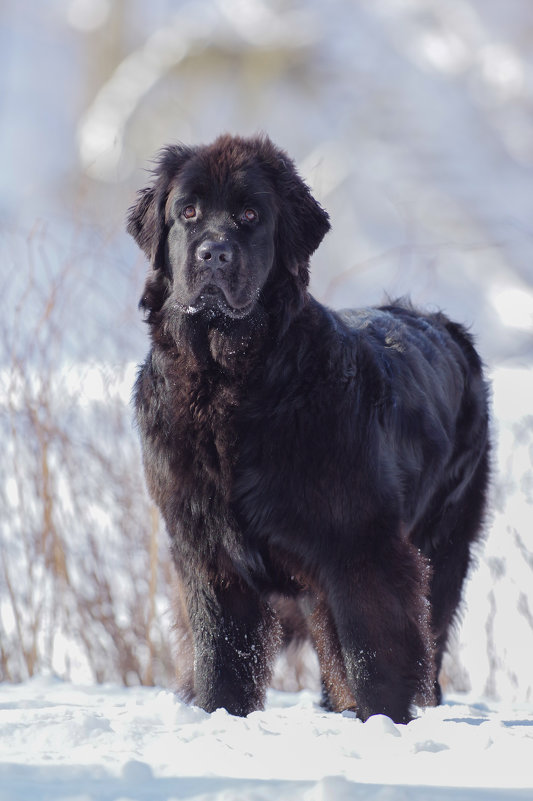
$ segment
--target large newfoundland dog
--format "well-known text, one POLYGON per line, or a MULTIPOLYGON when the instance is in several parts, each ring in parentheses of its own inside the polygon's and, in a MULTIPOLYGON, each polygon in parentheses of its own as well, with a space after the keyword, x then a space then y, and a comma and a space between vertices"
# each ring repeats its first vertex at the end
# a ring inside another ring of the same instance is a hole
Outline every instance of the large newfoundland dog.
POLYGON ((440 314, 424 314, 403 303, 354 311, 333 312, 308 294, 309 258, 329 229, 328 215, 313 198, 289 157, 266 138, 221 137, 207 147, 168 146, 159 155, 151 184, 142 190, 129 212, 128 229, 151 262, 141 304, 147 315, 152 345, 135 387, 135 404, 148 488, 165 521, 178 578, 180 626, 191 646, 181 677, 182 691, 207 711, 222 707, 240 716, 262 707, 273 660, 283 636, 279 610, 291 605, 304 618, 319 659, 325 707, 334 710, 354 709, 362 720, 381 712, 402 723, 411 719, 413 705, 439 702, 438 671, 482 519, 488 472, 487 395, 480 360, 465 329, 440 314))

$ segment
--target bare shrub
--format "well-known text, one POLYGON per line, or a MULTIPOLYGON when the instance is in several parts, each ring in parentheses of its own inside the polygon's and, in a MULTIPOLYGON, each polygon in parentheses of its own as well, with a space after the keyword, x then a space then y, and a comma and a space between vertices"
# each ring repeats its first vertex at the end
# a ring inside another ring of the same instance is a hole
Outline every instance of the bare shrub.
MULTIPOLYGON (((0 540, 0 679, 19 680, 46 669, 63 676, 148 684, 169 682, 172 672, 169 642, 167 543, 145 493, 136 436, 132 426, 129 394, 135 370, 128 364, 80 362, 71 355, 92 349, 81 340, 96 336, 90 320, 79 319, 77 297, 94 288, 91 271, 82 272, 72 253, 49 238, 46 231, 38 229, 24 241, 12 235, 3 241, 3 260, 8 270, 1 286, 5 311, 0 322, 0 426, 3 444, 0 454, 0 540)), ((111 324, 106 336, 115 336, 111 324)))

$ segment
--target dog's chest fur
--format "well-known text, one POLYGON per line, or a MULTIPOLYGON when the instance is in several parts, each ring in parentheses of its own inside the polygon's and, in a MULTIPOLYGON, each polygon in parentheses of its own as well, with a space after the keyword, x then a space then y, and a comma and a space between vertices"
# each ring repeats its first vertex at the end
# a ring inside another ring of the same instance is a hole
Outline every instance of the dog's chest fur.
POLYGON ((162 430, 166 432, 169 456, 181 480, 175 482, 174 491, 180 493, 180 487, 193 496, 216 493, 227 497, 235 455, 235 411, 240 401, 240 390, 222 370, 204 370, 180 357, 167 364, 159 390, 159 414, 162 430))

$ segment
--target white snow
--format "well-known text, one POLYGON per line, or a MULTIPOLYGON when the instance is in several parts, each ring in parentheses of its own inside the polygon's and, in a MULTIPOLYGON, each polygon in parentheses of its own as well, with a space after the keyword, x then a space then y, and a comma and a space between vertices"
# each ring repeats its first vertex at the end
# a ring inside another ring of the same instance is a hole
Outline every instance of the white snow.
POLYGON ((501 366, 491 374, 493 434, 493 477, 486 539, 476 551, 475 565, 465 589, 461 622, 450 644, 450 655, 445 658, 445 665, 455 689, 469 690, 477 697, 486 696, 512 703, 533 702, 533 586, 532 579, 533 559, 530 534, 533 517, 533 373, 530 368, 501 366), (462 670, 463 680, 458 679, 462 670))
POLYGON ((270 691, 266 711, 254 712, 243 720, 220 710, 210 714, 180 702, 171 692, 152 688, 125 688, 112 685, 75 685, 42 676, 18 685, 0 684, 0 801, 146 801, 153 799, 215 801, 351 801, 355 799, 456 801, 533 799, 533 705, 514 707, 452 695, 441 707, 424 710, 409 725, 396 725, 388 718, 377 714, 364 724, 350 714, 325 713, 319 706, 315 695, 306 691, 295 694, 270 691))

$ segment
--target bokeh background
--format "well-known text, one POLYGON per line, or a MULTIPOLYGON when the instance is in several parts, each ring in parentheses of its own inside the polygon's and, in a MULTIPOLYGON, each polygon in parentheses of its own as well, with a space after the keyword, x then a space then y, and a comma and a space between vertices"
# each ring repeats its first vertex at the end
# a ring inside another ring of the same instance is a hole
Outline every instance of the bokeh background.
MULTIPOLYGON (((533 698, 533 7, 530 0, 243 0, 47 0, 9 0, 0 7, 0 230, 0 680, 21 680, 40 672, 53 672, 65 679, 172 685, 171 574, 165 533, 146 496, 128 399, 136 368, 147 348, 146 331, 136 307, 145 268, 143 257, 123 230, 126 210, 149 177, 150 161, 162 144, 208 142, 221 132, 248 134, 266 132, 296 160, 301 172, 331 216, 333 228, 312 261, 312 292, 331 306, 365 305, 404 294, 430 308, 440 308, 471 327, 494 384, 494 475, 486 542, 481 546, 443 678, 449 688, 513 701, 533 698)), ((304 653, 278 666, 277 683, 290 688, 315 679, 312 654, 304 653)))

